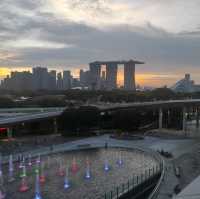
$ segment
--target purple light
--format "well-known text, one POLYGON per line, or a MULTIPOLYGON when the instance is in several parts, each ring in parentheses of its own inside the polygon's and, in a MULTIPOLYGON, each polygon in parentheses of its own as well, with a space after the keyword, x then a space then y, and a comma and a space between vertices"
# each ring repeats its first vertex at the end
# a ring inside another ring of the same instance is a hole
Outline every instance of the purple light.
POLYGON ((122 166, 123 164, 122 158, 121 160, 120 158, 117 162, 118 166, 122 166))

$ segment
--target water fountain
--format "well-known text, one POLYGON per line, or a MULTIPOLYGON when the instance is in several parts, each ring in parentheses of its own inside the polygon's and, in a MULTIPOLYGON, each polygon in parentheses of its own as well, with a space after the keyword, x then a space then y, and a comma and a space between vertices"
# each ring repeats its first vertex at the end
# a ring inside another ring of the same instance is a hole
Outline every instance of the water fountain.
POLYGON ((9 157, 9 171, 8 182, 13 182, 15 180, 14 175, 14 168, 13 161, 13 157, 11 154, 9 157))
POLYGON ((42 161, 41 166, 40 172, 41 170, 39 179, 40 183, 44 184, 46 180, 46 175, 45 177, 44 171, 45 163, 43 162, 42 161))
POLYGON ((22 167, 20 177, 22 178, 27 176, 26 167, 26 165, 22 165, 24 166, 22 167))
POLYGON ((5 199, 5 195, 1 189, 0 190, 0 199, 5 199))
POLYGON ((49 169, 50 168, 51 160, 49 155, 47 158, 47 168, 49 169))
POLYGON ((66 174, 65 173, 63 165, 63 162, 60 158, 59 163, 59 168, 58 175, 62 177, 66 174))
POLYGON ((36 177, 35 186, 35 195, 34 199, 42 199, 40 191, 40 184, 39 177, 39 173, 40 172, 36 173, 36 177))
POLYGON ((104 164, 104 171, 108 172, 110 169, 109 162, 108 164, 108 159, 106 157, 104 164))
POLYGON ((18 162, 19 160, 18 164, 19 164, 18 168, 21 169, 23 168, 23 165, 25 161, 24 157, 23 157, 21 153, 19 156, 18 162))
POLYGON ((119 156, 117 162, 118 167, 119 166, 122 166, 123 164, 122 155, 120 151, 119 156))
POLYGON ((28 156, 28 166, 31 167, 32 165, 32 158, 30 153, 28 156))
POLYGON ((36 160, 36 163, 39 165, 41 162, 41 155, 39 153, 38 156, 36 160))
POLYGON ((68 166, 66 169, 64 183, 64 189, 66 189, 70 188, 70 185, 68 177, 69 173, 68 170, 69 172, 68 166))
POLYGON ((19 190, 21 192, 27 192, 29 189, 27 180, 26 167, 24 164, 22 173, 20 177, 22 178, 21 181, 20 187, 19 190))
POLYGON ((85 177, 86 179, 90 179, 91 177, 90 164, 88 157, 86 160, 86 170, 85 177))
POLYGON ((36 174, 39 173, 41 165, 41 161, 42 163, 40 153, 36 159, 35 164, 35 172, 36 174))
POLYGON ((76 173, 78 171, 78 167, 75 156, 72 161, 72 165, 71 169, 73 173, 76 173))
POLYGON ((4 199, 6 197, 4 185, 3 175, 2 168, 2 159, 0 154, 0 199, 4 199))
POLYGON ((18 159, 18 168, 21 168, 22 156, 22 154, 19 154, 18 159))

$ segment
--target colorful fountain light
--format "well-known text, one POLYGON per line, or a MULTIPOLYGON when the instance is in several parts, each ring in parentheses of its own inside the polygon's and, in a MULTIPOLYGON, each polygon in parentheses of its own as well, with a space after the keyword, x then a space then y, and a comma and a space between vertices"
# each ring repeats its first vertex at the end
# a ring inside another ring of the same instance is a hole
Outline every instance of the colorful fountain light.
POLYGON ((46 177, 44 173, 44 169, 45 165, 43 161, 41 164, 41 170, 39 171, 41 171, 39 179, 40 183, 44 184, 46 180, 46 177))
POLYGON ((38 156, 36 160, 36 163, 39 164, 41 163, 41 157, 39 153, 38 156))
POLYGON ((22 178, 27 176, 26 167, 26 165, 23 165, 22 169, 20 170, 22 170, 20 176, 22 178))
POLYGON ((49 170, 50 166, 50 156, 48 156, 47 159, 47 167, 49 170))
POLYGON ((3 192, 3 190, 2 192, 0 188, 0 199, 5 199, 5 194, 3 192))
POLYGON ((22 154, 19 154, 18 159, 18 167, 21 168, 21 167, 22 163, 21 165, 22 161, 22 154))
POLYGON ((91 177, 90 164, 88 157, 86 160, 86 170, 85 177, 86 179, 90 179, 91 177))
POLYGON ((104 171, 106 171, 106 172, 110 170, 110 167, 107 159, 105 159, 104 166, 104 171))
POLYGON ((0 156, 0 199, 4 199, 6 196, 4 186, 3 173, 1 167, 2 169, 1 164, 2 164, 1 161, 1 154, 0 156))
POLYGON ((35 164, 35 172, 36 174, 39 173, 41 164, 42 160, 41 162, 41 158, 40 153, 36 159, 35 164))
POLYGON ((20 186, 19 191, 22 192, 27 192, 29 189, 27 179, 26 171, 26 167, 24 164, 23 169, 23 171, 21 177, 20 175, 21 179, 22 177, 20 186))
POLYGON ((23 157, 21 153, 19 156, 19 167, 18 165, 19 169, 22 169, 24 164, 25 164, 25 160, 24 155, 23 157))
POLYGON ((72 165, 71 169, 73 173, 76 173, 78 171, 78 167, 75 156, 72 161, 72 165))
POLYGON ((39 177, 39 173, 36 173, 36 177, 35 186, 35 195, 34 199, 42 199, 40 191, 40 186, 39 177))
POLYGON ((11 154, 9 157, 9 173, 8 182, 13 182, 15 180, 14 175, 14 168, 13 161, 13 157, 11 154))
POLYGON ((118 167, 119 166, 122 166, 123 164, 123 162, 121 152, 120 152, 117 162, 118 167))
POLYGON ((66 169, 64 183, 64 189, 66 189, 70 188, 70 185, 68 177, 69 171, 68 173, 69 169, 67 167, 66 169))
POLYGON ((31 167, 32 165, 32 159, 31 154, 29 154, 28 159, 28 166, 31 167))
POLYGON ((59 168, 58 175, 62 177, 66 174, 65 173, 62 160, 60 158, 59 163, 59 168))

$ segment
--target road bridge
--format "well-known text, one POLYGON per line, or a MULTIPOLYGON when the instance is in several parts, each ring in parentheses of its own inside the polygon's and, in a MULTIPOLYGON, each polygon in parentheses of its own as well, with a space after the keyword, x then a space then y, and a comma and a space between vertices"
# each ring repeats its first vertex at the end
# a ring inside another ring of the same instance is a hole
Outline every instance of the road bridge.
POLYGON ((200 99, 189 99, 184 100, 177 100, 159 101, 147 102, 127 103, 114 103, 93 105, 94 106, 98 108, 102 113, 107 112, 111 112, 109 113, 115 112, 119 110, 131 110, 131 109, 136 111, 141 110, 145 110, 150 109, 158 112, 159 118, 158 116, 159 125, 159 129, 163 129, 163 114, 164 110, 167 111, 168 117, 169 119, 170 117, 170 111, 176 110, 176 112, 178 108, 179 113, 181 110, 182 122, 182 129, 185 133, 187 129, 187 118, 190 113, 194 113, 196 122, 196 126, 197 130, 199 128, 200 108, 200 99))
MULTIPOLYGON (((163 124, 164 112, 170 119, 170 114, 172 114, 173 110, 175 110, 182 113, 180 115, 182 118, 182 130, 185 132, 187 129, 187 119, 188 115, 192 112, 194 114, 196 122, 196 128, 199 128, 200 108, 200 99, 191 99, 187 100, 177 100, 159 101, 147 102, 125 103, 113 103, 105 104, 107 103, 101 104, 90 104, 86 106, 93 106, 99 109, 100 113, 101 114, 105 112, 110 113, 115 112, 119 110, 136 110, 134 111, 151 109, 154 111, 158 113, 158 119, 159 129, 163 129, 163 124)), ((54 119, 55 126, 56 124, 56 118, 60 117, 62 114, 64 110, 64 108, 59 110, 54 110, 36 113, 35 112, 17 116, 6 118, 4 118, 0 119, 0 127, 7 127, 11 128, 13 126, 18 124, 27 123, 35 121, 41 121, 47 119, 53 118, 54 119)))

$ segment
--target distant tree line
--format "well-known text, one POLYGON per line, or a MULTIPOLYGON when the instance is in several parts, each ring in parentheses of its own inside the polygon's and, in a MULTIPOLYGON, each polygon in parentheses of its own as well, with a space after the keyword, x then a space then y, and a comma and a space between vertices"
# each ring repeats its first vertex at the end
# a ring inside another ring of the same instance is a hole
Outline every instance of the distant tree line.
POLYGON ((167 88, 159 88, 152 91, 139 91, 135 92, 131 91, 116 90, 110 91, 100 91, 78 90, 56 91, 49 91, 43 90, 32 92, 34 91, 23 91, 19 92, 15 91, 0 90, 0 108, 13 107, 42 107, 63 106, 67 106, 69 103, 69 101, 74 101, 82 103, 89 102, 97 102, 97 101, 114 103, 115 102, 139 102, 159 100, 175 100, 177 99, 200 98, 200 92, 192 93, 176 93, 171 90, 167 88), (27 97, 30 99, 22 101, 16 100, 18 98, 22 96, 27 97))

